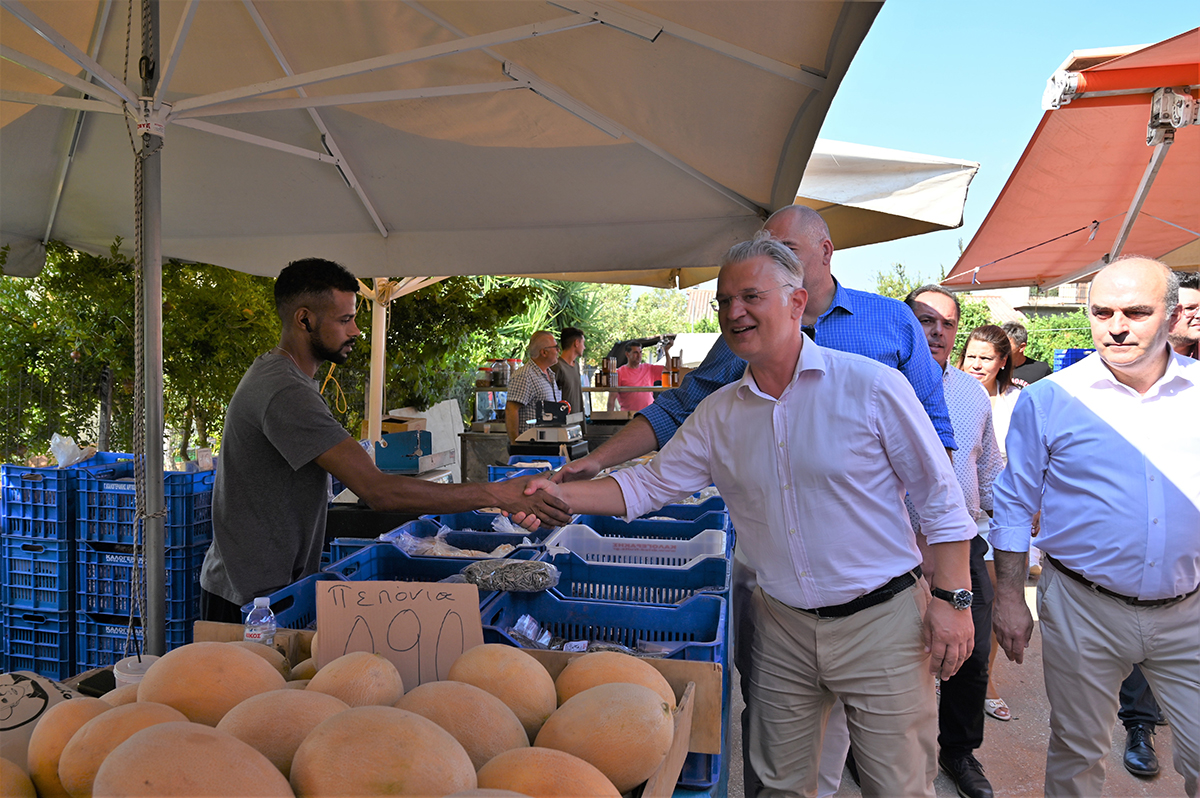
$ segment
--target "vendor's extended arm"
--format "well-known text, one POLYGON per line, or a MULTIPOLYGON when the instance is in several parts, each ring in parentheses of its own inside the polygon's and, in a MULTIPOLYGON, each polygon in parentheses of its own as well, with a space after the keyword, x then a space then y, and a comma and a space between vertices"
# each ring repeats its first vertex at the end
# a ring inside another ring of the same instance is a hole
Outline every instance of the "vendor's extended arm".
POLYGON ((316 458, 316 463, 333 475, 375 510, 450 513, 495 506, 513 513, 533 514, 543 523, 559 525, 570 521, 567 505, 549 493, 541 492, 526 497, 524 487, 529 478, 490 483, 471 483, 447 485, 381 472, 358 443, 351 438, 347 438, 316 458))

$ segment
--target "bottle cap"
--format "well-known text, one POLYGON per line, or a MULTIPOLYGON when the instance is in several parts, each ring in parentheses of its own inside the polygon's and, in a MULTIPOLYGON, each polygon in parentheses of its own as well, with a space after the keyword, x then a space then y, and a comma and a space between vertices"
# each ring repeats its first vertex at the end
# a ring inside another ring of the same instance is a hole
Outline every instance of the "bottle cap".
POLYGON ((256 597, 253 603, 255 608, 269 607, 270 601, 269 597, 256 597))

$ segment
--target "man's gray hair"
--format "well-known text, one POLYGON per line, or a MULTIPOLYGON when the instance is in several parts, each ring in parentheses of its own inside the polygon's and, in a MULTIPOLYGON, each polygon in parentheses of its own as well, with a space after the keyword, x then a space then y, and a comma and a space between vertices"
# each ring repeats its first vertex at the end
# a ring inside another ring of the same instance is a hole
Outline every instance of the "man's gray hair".
POLYGON ((765 231, 759 231, 752 239, 734 245, 719 262, 720 268, 758 257, 768 257, 783 275, 787 284, 799 287, 803 285, 804 267, 793 252, 765 231))
POLYGON ((1009 321, 1003 324, 1002 328, 1005 333, 1016 346, 1028 344, 1028 332, 1026 327, 1018 322, 1009 321))
POLYGON ((534 359, 546 346, 556 343, 557 339, 552 332, 541 330, 534 333, 531 337, 527 347, 525 360, 530 361, 534 359), (545 343, 548 337, 550 343, 545 343))

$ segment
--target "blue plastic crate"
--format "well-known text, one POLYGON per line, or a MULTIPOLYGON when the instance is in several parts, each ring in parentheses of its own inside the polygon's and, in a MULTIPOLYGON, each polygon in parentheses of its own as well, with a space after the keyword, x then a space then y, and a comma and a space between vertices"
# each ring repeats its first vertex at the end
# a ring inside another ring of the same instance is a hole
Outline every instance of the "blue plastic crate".
POLYGON ((686 568, 660 568, 589 562, 572 552, 549 556, 544 559, 559 569, 559 584, 552 590, 558 595, 568 599, 596 600, 643 604, 672 605, 681 603, 693 595, 706 593, 727 596, 730 585, 730 560, 718 557, 707 557, 686 568))
MULTIPOLYGON (((376 580, 414 582, 436 582, 459 573, 469 564, 480 561, 480 558, 440 557, 412 557, 394 546, 386 543, 379 543, 366 546, 330 566, 325 572, 348 581, 369 581, 376 580)), ((515 559, 536 559, 541 553, 541 549, 528 548, 515 550, 510 556, 515 559)), ((481 592, 481 604, 494 594, 481 592)))
POLYGON ((626 521, 619 517, 592 515, 577 515, 571 523, 586 525, 604 537, 645 538, 653 538, 679 540, 691 539, 706 529, 716 529, 729 532, 730 524, 728 513, 711 511, 704 513, 693 519, 682 519, 652 520, 639 518, 633 521, 626 521))
MULTIPOLYGON (((452 525, 447 524, 451 529, 444 538, 447 544, 458 548, 489 552, 504 544, 520 546, 527 540, 534 544, 539 544, 549 536, 553 530, 544 526, 535 531, 523 530, 518 533, 504 533, 492 531, 479 531, 471 529, 458 529, 452 525)), ((437 535, 443 524, 430 518, 423 517, 404 524, 388 533, 389 535, 404 532, 414 537, 431 538, 437 535)))
POLYGON ((545 469, 533 468, 517 468, 513 466, 503 465, 488 465, 488 482, 495 482, 518 478, 535 474, 542 473, 545 469))
POLYGON ((564 599, 549 592, 533 593, 502 593, 480 609, 485 642, 519 644, 507 633, 521 615, 530 615, 553 635, 571 641, 585 640, 616 643, 634 649, 644 642, 668 658, 725 663, 726 600, 720 596, 708 594, 696 595, 675 606, 661 606, 564 599))
MULTIPOLYGON (((129 620, 127 616, 78 613, 76 617, 76 648, 78 660, 76 666, 78 671, 113 665, 125 657, 134 655, 138 651, 145 653, 144 633, 135 618, 133 646, 126 650, 127 630, 129 620)), ((195 619, 168 621, 165 626, 165 643, 168 651, 192 642, 195 619)))
POLYGON ((64 540, 36 539, 5 536, 1 547, 5 563, 2 601, 6 606, 52 612, 66 612, 72 609, 75 590, 73 566, 73 542, 64 540))
MULTIPOLYGON (((132 544, 136 542, 135 516, 136 504, 133 464, 116 464, 111 474, 101 476, 84 469, 79 480, 78 539, 93 542, 132 544)), ((188 546, 210 542, 212 538, 211 506, 214 471, 198 472, 168 472, 164 474, 164 504, 168 511, 165 522, 165 544, 169 547, 188 546)))
POLYGON ((1057 349, 1054 351, 1053 364, 1054 371, 1058 371, 1071 365, 1085 358, 1096 350, 1091 348, 1074 348, 1070 349, 1057 349))
POLYGON ((728 512, 724 500, 718 496, 714 496, 695 504, 678 503, 666 505, 660 509, 646 514, 643 518, 660 516, 682 520, 694 520, 708 512, 728 512))
MULTIPOLYGON (((77 610, 89 613, 128 615, 132 604, 130 580, 134 572, 135 558, 132 546, 124 544, 106 544, 81 541, 76 544, 76 567, 78 591, 77 610)), ((200 615, 200 593, 199 576, 208 545, 203 543, 195 546, 169 548, 165 550, 165 571, 166 621, 194 619, 200 615)))
POLYGON ((329 555, 330 561, 329 565, 322 566, 322 571, 326 570, 328 567, 364 547, 377 544, 378 540, 371 538, 357 538, 346 537, 333 539, 329 545, 329 555))
POLYGON ((510 455, 508 462, 509 466, 519 463, 525 463, 533 461, 539 462, 544 461, 548 463, 551 469, 557 469, 562 467, 568 462, 568 458, 563 456, 523 455, 510 455))
POLYGON ((68 540, 72 533, 71 525, 76 515, 75 495, 80 474, 84 468, 98 469, 103 466, 113 465, 132 456, 127 454, 100 452, 90 459, 67 468, 0 465, 0 484, 3 494, 3 511, 6 519, 14 519, 18 523, 10 523, 7 534, 48 539, 68 540))
POLYGON ((477 511, 466 512, 422 515, 420 518, 429 520, 435 523, 449 527, 454 530, 486 532, 490 533, 494 531, 493 524, 496 518, 501 517, 499 513, 493 513, 477 511))
MULTIPOLYGON (((341 577, 334 573, 316 573, 269 595, 271 607, 276 619, 277 628, 303 629, 315 628, 316 617, 315 598, 315 583, 322 581, 341 581, 341 577)), ((253 606, 252 602, 242 606, 243 624, 253 606)))
POLYGON ((10 670, 27 670, 52 679, 60 681, 70 678, 75 672, 74 651, 74 615, 69 612, 49 612, 5 606, 3 611, 7 640, 7 665, 10 670))

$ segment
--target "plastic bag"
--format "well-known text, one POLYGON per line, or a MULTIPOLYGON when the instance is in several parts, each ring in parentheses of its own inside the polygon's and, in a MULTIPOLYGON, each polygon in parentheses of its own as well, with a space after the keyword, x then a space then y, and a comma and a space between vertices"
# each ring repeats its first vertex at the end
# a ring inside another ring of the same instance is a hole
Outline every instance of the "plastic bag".
POLYGON ((540 592, 555 586, 559 583, 559 571, 553 564, 539 561, 499 559, 490 559, 476 562, 464 567, 461 572, 467 581, 476 585, 482 590, 496 590, 512 592, 540 592))
POLYGON ((378 537, 380 541, 388 542, 410 556, 466 557, 479 558, 489 556, 484 552, 460 549, 448 543, 446 539, 447 533, 454 531, 444 525, 434 537, 416 537, 406 532, 394 530, 378 537))
POLYGON ((96 449, 92 445, 82 450, 71 436, 61 436, 57 433, 53 433, 50 442, 50 449, 56 460, 59 468, 65 468, 88 459, 96 454, 96 449))

